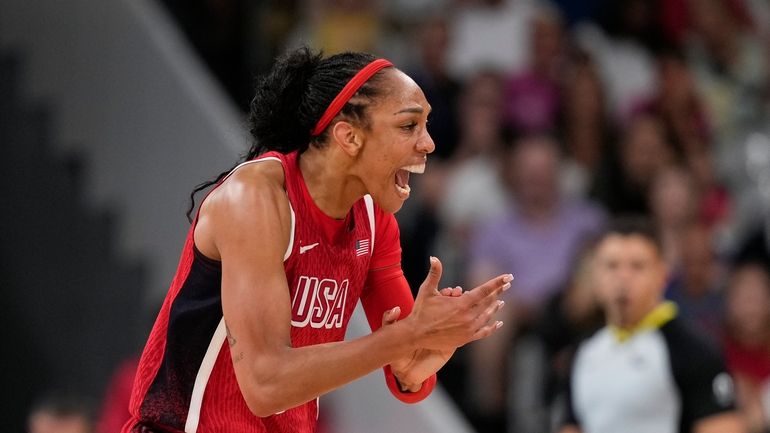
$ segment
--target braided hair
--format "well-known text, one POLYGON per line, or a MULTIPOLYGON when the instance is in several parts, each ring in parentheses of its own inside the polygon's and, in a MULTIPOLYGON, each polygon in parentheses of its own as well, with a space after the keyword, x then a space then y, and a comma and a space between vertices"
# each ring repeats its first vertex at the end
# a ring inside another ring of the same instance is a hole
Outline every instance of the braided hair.
MULTIPOLYGON (((310 146, 322 147, 326 143, 329 127, 316 136, 311 136, 312 130, 331 102, 356 73, 376 58, 366 53, 347 52, 324 58, 321 53, 314 52, 305 46, 289 52, 278 58, 270 72, 257 79, 255 96, 251 102, 248 123, 253 142, 247 153, 230 169, 221 173, 215 178, 197 185, 190 195, 190 205, 187 212, 188 221, 192 221, 191 215, 195 207, 195 194, 217 184, 241 162, 251 160, 268 151, 287 153, 295 151, 304 152, 310 146)), ((338 115, 350 120, 364 127, 368 126, 367 108, 373 99, 383 94, 380 72, 370 78, 343 107, 338 115)))

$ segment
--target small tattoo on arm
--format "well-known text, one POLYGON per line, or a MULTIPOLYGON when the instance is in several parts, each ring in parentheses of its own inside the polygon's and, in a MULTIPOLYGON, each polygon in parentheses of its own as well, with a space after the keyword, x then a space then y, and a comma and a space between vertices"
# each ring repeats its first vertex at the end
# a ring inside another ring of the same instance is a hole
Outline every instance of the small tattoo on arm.
POLYGON ((226 326, 226 330, 228 343, 231 348, 236 344, 236 340, 231 333, 229 329, 230 328, 226 326))
MULTIPOLYGON (((228 343, 230 348, 232 349, 234 345, 235 345, 237 341, 236 340, 233 336, 229 328, 229 327, 226 326, 226 334, 228 343)), ((240 351, 237 355, 231 355, 234 364, 239 362, 239 361, 243 360, 244 356, 244 352, 240 351)))

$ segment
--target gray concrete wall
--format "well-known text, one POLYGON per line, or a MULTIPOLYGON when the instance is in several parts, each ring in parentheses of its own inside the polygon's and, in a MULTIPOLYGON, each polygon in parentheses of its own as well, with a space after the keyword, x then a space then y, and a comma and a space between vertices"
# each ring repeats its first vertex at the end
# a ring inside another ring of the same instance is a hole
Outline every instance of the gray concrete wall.
POLYGON ((120 248, 129 256, 141 256, 150 264, 148 285, 152 288, 148 301, 161 300, 173 275, 184 236, 188 227, 184 215, 187 197, 193 186, 229 167, 248 143, 239 115, 175 29, 155 3, 145 0, 88 0, 48 1, 4 0, 0 9, 0 49, 21 49, 24 56, 26 93, 33 98, 50 98, 55 104, 57 141, 64 146, 61 151, 82 151, 88 163, 85 187, 90 203, 119 211, 120 248))

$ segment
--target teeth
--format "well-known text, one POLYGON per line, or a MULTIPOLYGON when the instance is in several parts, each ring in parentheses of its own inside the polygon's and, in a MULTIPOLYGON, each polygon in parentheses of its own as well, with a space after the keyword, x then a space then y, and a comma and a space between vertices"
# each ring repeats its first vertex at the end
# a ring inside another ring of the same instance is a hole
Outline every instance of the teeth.
POLYGON ((409 185, 407 185, 404 187, 402 187, 397 184, 396 183, 396 187, 401 194, 407 195, 410 193, 411 189, 409 185))
POLYGON ((418 164, 402 167, 402 169, 410 172, 411 173, 415 173, 420 174, 424 173, 426 164, 425 166, 424 162, 423 164, 418 164))

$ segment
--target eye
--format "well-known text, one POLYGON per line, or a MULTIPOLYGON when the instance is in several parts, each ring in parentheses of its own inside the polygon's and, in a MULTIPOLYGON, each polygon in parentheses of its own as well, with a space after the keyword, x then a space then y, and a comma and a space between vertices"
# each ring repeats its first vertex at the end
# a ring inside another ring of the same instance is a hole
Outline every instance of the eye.
POLYGON ((402 129, 406 131, 411 131, 415 129, 417 125, 417 123, 416 122, 412 122, 405 125, 402 125, 401 128, 402 129))

